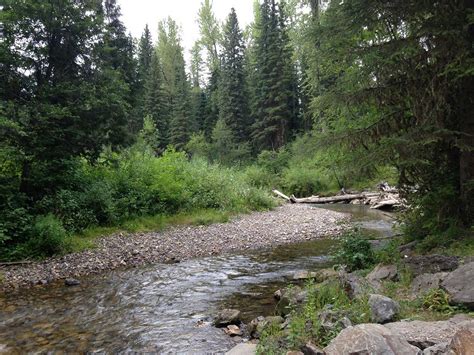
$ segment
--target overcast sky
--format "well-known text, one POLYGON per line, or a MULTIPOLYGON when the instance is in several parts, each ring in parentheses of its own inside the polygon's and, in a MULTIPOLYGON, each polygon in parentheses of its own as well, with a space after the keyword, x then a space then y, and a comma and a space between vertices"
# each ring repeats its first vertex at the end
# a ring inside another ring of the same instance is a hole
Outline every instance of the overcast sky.
MULTIPOLYGON (((182 43, 186 52, 186 58, 189 58, 189 51, 192 47, 195 41, 199 36, 199 30, 197 22, 197 14, 203 0, 117 0, 121 7, 123 17, 123 21, 128 29, 134 37, 140 37, 146 24, 149 25, 153 37, 153 41, 156 41, 157 35, 157 25, 159 21, 170 16, 181 26, 182 43)), ((233 6, 236 10, 241 30, 253 20, 253 0, 213 0, 213 6, 214 12, 219 21, 223 22, 229 14, 233 6)))

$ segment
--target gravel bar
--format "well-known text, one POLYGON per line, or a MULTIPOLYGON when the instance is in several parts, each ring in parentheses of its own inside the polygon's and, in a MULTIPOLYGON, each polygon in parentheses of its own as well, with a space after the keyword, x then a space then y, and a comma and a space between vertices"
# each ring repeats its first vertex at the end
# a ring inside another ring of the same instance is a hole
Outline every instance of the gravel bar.
POLYGON ((163 231, 131 234, 121 233, 99 238, 96 242, 97 248, 28 264, 0 266, 0 292, 4 292, 36 285, 42 285, 68 278, 79 278, 86 275, 96 274, 111 270, 157 263, 175 262, 192 258, 235 252, 245 250, 267 248, 283 244, 294 243, 339 234, 347 225, 348 215, 320 208, 313 208, 307 205, 293 205, 287 204, 270 211, 253 213, 239 216, 226 223, 220 223, 207 226, 185 226, 171 227, 163 231))

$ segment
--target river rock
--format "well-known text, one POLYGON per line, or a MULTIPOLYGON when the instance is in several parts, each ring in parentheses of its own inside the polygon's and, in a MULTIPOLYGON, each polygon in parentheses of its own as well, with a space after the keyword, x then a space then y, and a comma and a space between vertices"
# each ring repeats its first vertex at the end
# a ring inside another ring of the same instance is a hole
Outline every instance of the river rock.
POLYGON ((368 302, 370 307, 371 313, 371 318, 373 322, 383 324, 392 321, 398 314, 400 309, 400 305, 395 301, 388 297, 382 295, 376 294, 371 294, 368 302))
POLYGON ((385 327, 398 334, 405 339, 411 344, 421 349, 423 349, 445 342, 449 342, 453 337, 457 331, 473 322, 469 317, 454 317, 446 321, 437 321, 431 322, 414 320, 416 321, 402 321, 385 324, 385 327))
POLYGON ((344 313, 335 311, 328 309, 322 311, 318 314, 318 318, 321 325, 326 331, 331 331, 343 329, 353 325, 350 320, 344 313))
POLYGON ((240 336, 243 334, 240 328, 236 325, 228 325, 224 330, 225 333, 230 336, 240 336))
POLYGON ((429 347, 423 350, 423 355, 442 355, 447 354, 448 350, 449 344, 448 342, 444 342, 429 347))
POLYGON ((312 342, 310 341, 301 347, 301 350, 304 355, 326 355, 324 354, 326 353, 312 342))
POLYGON ((430 255, 412 256, 404 259, 403 262, 404 266, 415 276, 427 273, 436 273, 446 271, 452 271, 456 269, 459 265, 459 261, 458 257, 434 254, 435 255, 430 255))
POLYGON ((300 280, 313 279, 316 277, 317 273, 315 272, 313 272, 301 270, 302 271, 298 271, 293 275, 293 279, 296 280, 300 280))
POLYGON ((398 271, 397 266, 393 265, 384 265, 378 264, 366 277, 366 279, 370 282, 374 282, 379 283, 379 282, 387 280, 392 281, 396 281, 398 278, 398 271))
POLYGON ((316 282, 320 283, 326 281, 326 280, 335 279, 339 278, 339 272, 331 268, 326 268, 324 269, 318 270, 314 278, 316 282))
POLYGON ((225 309, 219 312, 214 320, 214 325, 217 327, 224 327, 233 324, 238 324, 240 321, 241 313, 239 310, 233 309, 225 309))
POLYGON ((324 350, 327 355, 342 355, 365 354, 403 355, 418 354, 420 350, 407 342, 407 341, 396 333, 381 325, 377 324, 360 324, 353 327, 349 327, 341 331, 337 337, 333 339, 329 345, 324 350))
POLYGON ((450 343, 448 348, 450 354, 474 354, 474 321, 469 324, 461 325, 461 329, 457 331, 450 343))
POLYGON ((293 351, 289 351, 285 354, 288 355, 303 355, 305 354, 300 351, 291 350, 293 351))
POLYGON ((301 307, 307 299, 307 291, 298 286, 295 286, 283 289, 280 293, 280 299, 277 305, 277 310, 280 315, 285 316, 290 313, 291 309, 301 307))
POLYGON ((474 261, 461 266, 454 271, 448 274, 441 284, 441 287, 446 290, 450 297, 450 301, 454 304, 460 304, 474 310, 474 261))
POLYGON ((411 291, 413 295, 422 295, 434 289, 438 289, 441 283, 448 274, 449 273, 443 272, 432 274, 422 274, 418 276, 412 281, 411 286, 411 291))
POLYGON ((248 331, 251 337, 258 339, 263 331, 267 326, 278 325, 280 325, 284 323, 284 319, 282 317, 278 316, 271 316, 265 317, 259 316, 251 321, 248 326, 248 331))
POLYGON ((225 354, 228 355, 252 355, 256 354, 257 346, 256 344, 248 343, 240 343, 225 354))
POLYGON ((375 286, 374 285, 370 285, 368 281, 364 278, 353 273, 340 273, 340 280, 348 296, 352 299, 362 297, 364 296, 373 290, 375 286))
POLYGON ((65 286, 75 286, 80 285, 80 281, 76 279, 70 278, 66 278, 64 282, 65 286))

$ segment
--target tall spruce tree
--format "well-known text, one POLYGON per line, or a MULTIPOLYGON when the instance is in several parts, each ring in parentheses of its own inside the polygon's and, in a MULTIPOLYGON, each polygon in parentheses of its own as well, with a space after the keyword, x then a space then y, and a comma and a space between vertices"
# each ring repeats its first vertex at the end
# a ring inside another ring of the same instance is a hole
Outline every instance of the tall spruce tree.
POLYGON ((219 113, 220 117, 231 130, 237 142, 242 142, 248 140, 248 97, 245 86, 244 57, 244 48, 242 32, 239 27, 236 11, 232 8, 224 28, 222 59, 221 60, 222 64, 220 86, 220 100, 219 113))
POLYGON ((150 65, 146 79, 144 94, 144 115, 150 117, 156 129, 156 145, 159 151, 163 151, 169 143, 169 120, 167 114, 168 108, 167 106, 165 93, 163 87, 163 80, 162 67, 156 51, 153 51, 151 58, 150 65))
POLYGON ((257 150, 268 149, 279 149, 288 141, 292 134, 291 130, 297 120, 298 108, 298 98, 296 97, 295 82, 296 78, 292 60, 292 55, 288 37, 286 33, 284 12, 282 6, 278 6, 274 0, 264 0, 260 8, 256 32, 257 36, 254 40, 254 61, 251 73, 255 81, 253 88, 252 114, 254 121, 251 135, 257 150))
MULTIPOLYGON (((179 32, 179 28, 175 21, 170 18, 165 21, 160 22, 157 49, 157 53, 161 62, 163 77, 163 87, 166 100, 165 109, 159 120, 165 120, 169 126, 168 135, 170 144, 174 145, 178 149, 183 149, 190 138, 192 133, 196 131, 196 123, 192 114, 191 103, 191 87, 185 69, 185 62, 179 32)), ((156 126, 160 127, 159 121, 156 126)))
POLYGON ((137 64, 137 84, 136 100, 134 106, 134 111, 133 116, 137 117, 135 124, 132 128, 133 132, 136 133, 140 131, 143 125, 143 119, 146 113, 147 101, 148 93, 146 88, 149 74, 151 69, 153 50, 154 52, 151 34, 147 25, 146 25, 138 43, 137 64))

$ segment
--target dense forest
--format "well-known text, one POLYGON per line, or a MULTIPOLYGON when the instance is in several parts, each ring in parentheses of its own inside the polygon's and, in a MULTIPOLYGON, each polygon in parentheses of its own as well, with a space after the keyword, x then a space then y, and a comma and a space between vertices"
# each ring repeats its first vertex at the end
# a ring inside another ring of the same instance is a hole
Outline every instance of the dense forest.
POLYGON ((147 216, 211 210, 233 213, 273 207, 275 203, 268 193, 273 186, 297 195, 323 194, 343 188, 365 188, 385 179, 398 185, 411 208, 403 215, 406 234, 435 243, 448 243, 474 222, 474 55, 474 3, 470 0, 432 1, 400 1, 364 0, 336 1, 302 0, 264 0, 254 2, 254 22, 246 28, 239 25, 238 14, 232 8, 223 24, 216 19, 210 0, 203 0, 197 19, 201 36, 192 49, 187 64, 178 23, 170 18, 159 23, 158 33, 151 33, 147 25, 137 40, 127 33, 117 0, 3 0, 0 15, 0 257, 7 260, 41 257, 74 250, 68 241, 85 230, 99 226, 122 226, 128 221, 147 216))

